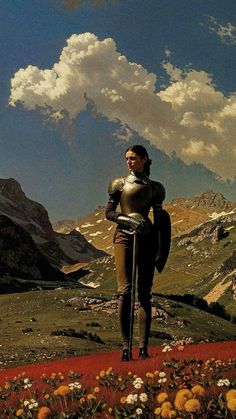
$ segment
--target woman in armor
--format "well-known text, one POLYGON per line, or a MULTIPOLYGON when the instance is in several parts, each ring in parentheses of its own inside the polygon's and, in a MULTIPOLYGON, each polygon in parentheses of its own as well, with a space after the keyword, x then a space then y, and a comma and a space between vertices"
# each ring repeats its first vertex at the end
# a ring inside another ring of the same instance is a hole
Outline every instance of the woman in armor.
POLYGON ((118 312, 123 343, 122 361, 128 361, 132 356, 128 350, 129 344, 132 277, 133 237, 129 232, 135 232, 138 236, 138 244, 137 267, 138 276, 137 281, 137 292, 139 304, 138 313, 139 345, 139 357, 143 359, 149 357, 147 349, 151 323, 151 290, 153 282, 154 270, 156 265, 159 272, 163 269, 163 263, 162 258, 158 249, 158 237, 160 230, 160 219, 159 215, 162 208, 162 203, 165 197, 165 190, 162 184, 149 179, 151 161, 145 148, 141 145, 134 145, 126 150, 125 155, 129 172, 129 176, 117 178, 111 181, 108 190, 109 198, 106 210, 106 218, 117 223, 117 226, 114 237, 114 251, 118 288, 118 295, 119 299, 118 312), (153 224, 149 217, 149 212, 152 207, 153 211, 153 224), (120 206, 120 211, 116 211, 119 204, 120 206), (158 267, 158 260, 161 265, 158 267))

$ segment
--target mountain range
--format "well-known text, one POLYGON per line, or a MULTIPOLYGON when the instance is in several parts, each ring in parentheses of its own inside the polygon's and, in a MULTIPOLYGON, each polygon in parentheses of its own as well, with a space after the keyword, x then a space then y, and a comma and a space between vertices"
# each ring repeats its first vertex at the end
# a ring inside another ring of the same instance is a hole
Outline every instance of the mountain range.
MULTIPOLYGON (((71 220, 61 220, 51 225, 46 209, 42 205, 27 198, 16 179, 0 179, 0 224, 1 236, 0 247, 1 251, 0 264, 0 292, 6 292, 10 290, 33 289, 35 284, 45 287, 51 282, 64 285, 74 281, 76 286, 99 287, 103 290, 116 291, 115 269, 113 257, 113 246, 112 242, 115 224, 105 219, 105 206, 100 206, 86 216, 71 220)), ((202 194, 191 197, 174 199, 164 205, 171 217, 172 227, 172 242, 169 260, 162 274, 155 276, 153 291, 165 294, 181 294, 188 293, 204 297, 208 302, 217 301, 223 302, 233 314, 236 270, 236 203, 228 201, 222 193, 209 190, 202 194)))

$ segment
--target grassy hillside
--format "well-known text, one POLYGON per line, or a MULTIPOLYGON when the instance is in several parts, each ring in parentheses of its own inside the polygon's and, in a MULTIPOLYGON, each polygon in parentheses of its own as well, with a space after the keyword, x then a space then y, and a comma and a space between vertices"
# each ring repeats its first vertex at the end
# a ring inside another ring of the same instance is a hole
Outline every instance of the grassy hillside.
MULTIPOLYGON (((0 295, 0 333, 1 339, 0 358, 1 368, 27 363, 62 357, 69 357, 94 352, 101 352, 121 348, 121 342, 115 300, 113 306, 105 305, 114 297, 112 293, 98 289, 92 290, 72 289, 59 289, 46 291, 34 291, 18 294, 0 295), (88 303, 88 297, 92 297, 88 303), (98 337, 103 343, 100 343, 98 337)), ((185 337, 192 338, 195 343, 203 340, 234 340, 236 333, 236 326, 230 322, 181 303, 177 303, 168 299, 155 296, 153 302, 153 317, 150 344, 154 346, 185 337)), ((135 319, 134 338, 134 345, 138 345, 137 336, 137 323, 135 319)))

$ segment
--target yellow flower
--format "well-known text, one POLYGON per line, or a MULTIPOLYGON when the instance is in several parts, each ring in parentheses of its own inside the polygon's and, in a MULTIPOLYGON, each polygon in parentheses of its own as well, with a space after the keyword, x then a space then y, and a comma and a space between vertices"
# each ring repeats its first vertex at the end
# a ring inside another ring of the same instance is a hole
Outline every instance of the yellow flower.
POLYGON ((101 370, 99 374, 102 379, 106 374, 107 373, 103 370, 101 370))
POLYGON ((50 396, 47 392, 44 396, 44 399, 47 400, 51 397, 50 396))
POLYGON ((59 378, 62 382, 64 380, 64 376, 62 375, 61 374, 59 378))
POLYGON ((182 345, 180 345, 177 347, 178 351, 184 351, 184 346, 182 345))
POLYGON ((87 400, 89 400, 96 399, 96 398, 93 394, 89 393, 87 396, 87 400))
POLYGON ((190 390, 186 389, 181 389, 177 392, 174 403, 175 407, 179 410, 184 410, 185 405, 186 401, 192 398, 192 394, 190 390))
POLYGON ((51 413, 51 411, 48 407, 44 406, 40 408, 37 415, 37 419, 44 419, 48 418, 51 413))
POLYGON ((155 415, 159 415, 160 414, 162 409, 159 407, 155 409, 154 412, 155 415))
POLYGON ((56 373, 52 373, 51 376, 52 379, 55 379, 56 377, 56 373))
POLYGON ((184 406, 186 411, 192 413, 199 411, 201 408, 201 406, 199 400, 192 398, 190 399, 186 402, 184 406))
POLYGON ((162 392, 158 394, 156 398, 158 403, 160 404, 164 402, 168 399, 168 394, 166 392, 162 392))
POLYGON ((159 375, 159 371, 157 370, 154 371, 154 376, 155 376, 159 375))
POLYGON ((128 373, 129 376, 133 374, 132 373, 130 370, 128 373))
POLYGON ((63 385, 59 386, 55 391, 54 389, 54 395, 58 396, 57 395, 63 396, 67 395, 70 391, 70 390, 69 386, 65 385, 63 385))
POLYGON ((154 376, 155 375, 151 372, 147 372, 146 375, 147 378, 153 378, 154 376))
POLYGON ((231 399, 227 401, 227 405, 228 409, 232 411, 236 411, 236 399, 234 398, 231 399))
POLYGON ((127 403, 126 402, 126 396, 122 396, 120 399, 120 403, 123 404, 127 403))
POLYGON ((106 372, 107 376, 108 375, 111 373, 112 369, 112 367, 109 367, 106 372))
POLYGON ((23 415, 24 411, 23 409, 18 409, 16 412, 16 416, 19 417, 23 415))
POLYGON ((232 399, 236 399, 236 389, 229 389, 231 390, 227 391, 226 396, 226 400, 228 401, 232 399))
POLYGON ((100 392, 100 388, 99 387, 95 387, 93 391, 95 392, 93 393, 97 393, 100 392))
POLYGON ((161 417, 164 418, 170 418, 171 404, 171 403, 167 401, 163 403, 161 409, 161 417))
POLYGON ((205 390, 204 387, 203 387, 200 385, 194 385, 191 390, 191 392, 195 395, 203 396, 205 394, 205 390))

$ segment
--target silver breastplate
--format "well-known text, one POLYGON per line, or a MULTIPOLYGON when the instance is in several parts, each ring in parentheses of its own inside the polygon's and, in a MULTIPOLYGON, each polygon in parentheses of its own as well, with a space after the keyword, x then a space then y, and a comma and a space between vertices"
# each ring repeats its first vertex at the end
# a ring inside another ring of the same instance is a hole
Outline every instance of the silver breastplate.
POLYGON ((123 189, 121 194, 120 203, 122 213, 126 215, 140 214, 145 218, 147 218, 150 210, 152 199, 152 190, 151 183, 148 177, 144 175, 138 175, 132 174, 127 176, 124 183, 123 189))

